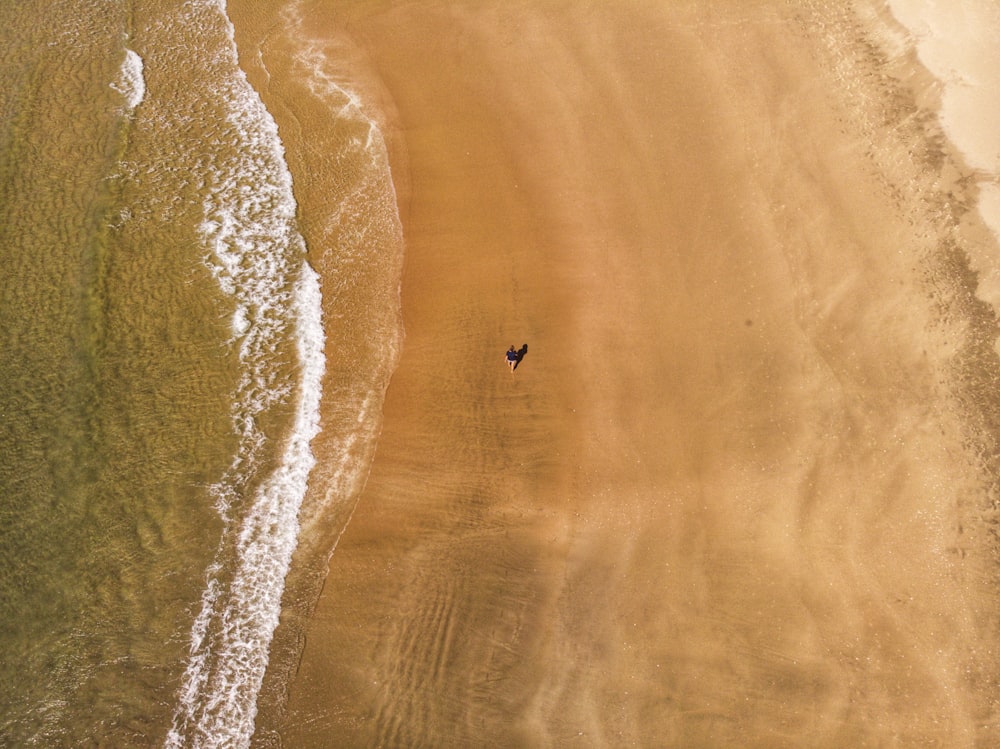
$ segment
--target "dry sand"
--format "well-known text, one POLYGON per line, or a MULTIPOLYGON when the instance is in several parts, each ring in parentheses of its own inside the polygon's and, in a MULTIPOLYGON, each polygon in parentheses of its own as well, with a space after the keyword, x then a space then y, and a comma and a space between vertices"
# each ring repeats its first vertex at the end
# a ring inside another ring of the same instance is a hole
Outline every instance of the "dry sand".
POLYGON ((962 746, 995 743, 992 558, 983 537, 967 521, 986 500, 943 385, 958 344, 948 321, 936 318, 930 258, 947 227, 926 201, 953 169, 946 151, 913 152, 929 125, 911 93, 886 72, 915 76, 902 59, 889 66, 846 12, 779 3, 541 2, 304 2, 307 23, 348 38, 394 108, 389 124, 406 241, 403 305, 406 345, 386 398, 384 429, 367 486, 335 553, 283 716, 265 716, 287 747, 962 746), (513 376, 502 362, 507 346, 528 344, 528 353, 513 376))

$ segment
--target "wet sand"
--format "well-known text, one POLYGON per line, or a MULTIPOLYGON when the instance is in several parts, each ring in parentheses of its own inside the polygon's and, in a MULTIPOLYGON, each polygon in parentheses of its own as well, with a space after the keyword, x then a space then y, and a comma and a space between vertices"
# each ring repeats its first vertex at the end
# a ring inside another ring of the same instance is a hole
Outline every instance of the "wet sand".
POLYGON ((981 520, 988 498, 948 390, 963 321, 941 316, 941 237, 975 223, 957 209, 948 221, 927 198, 961 176, 940 143, 914 156, 913 143, 927 131, 927 84, 901 59, 889 66, 849 17, 821 5, 807 12, 770 3, 336 3, 336 9, 303 5, 309 23, 348 35, 396 108, 388 122, 407 246, 402 294, 407 339, 388 391, 383 430, 367 485, 332 558, 283 715, 270 717, 287 747, 780 746, 968 746, 995 741, 993 559, 981 520), (502 361, 510 344, 529 347, 514 375, 502 361))

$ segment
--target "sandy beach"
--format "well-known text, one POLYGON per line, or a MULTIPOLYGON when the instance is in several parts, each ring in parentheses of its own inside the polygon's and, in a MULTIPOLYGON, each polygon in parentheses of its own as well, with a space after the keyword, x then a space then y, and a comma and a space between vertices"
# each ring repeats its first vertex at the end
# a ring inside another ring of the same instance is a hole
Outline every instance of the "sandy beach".
MULTIPOLYGON (((350 42, 352 64, 369 72, 367 95, 384 116, 405 239, 402 310, 406 333, 370 475, 335 551, 284 704, 262 709, 257 730, 289 747, 707 747, 984 746, 996 741, 996 611, 988 490, 955 399, 954 378, 969 320, 957 318, 960 292, 972 283, 961 262, 962 241, 990 241, 967 210, 961 163, 933 135, 933 89, 911 60, 887 58, 847 11, 773 3, 487 2, 302 3, 303 27, 350 42), (528 349, 514 374, 502 362, 509 345, 528 349)), ((288 112, 272 106, 284 134, 290 132, 288 112)))

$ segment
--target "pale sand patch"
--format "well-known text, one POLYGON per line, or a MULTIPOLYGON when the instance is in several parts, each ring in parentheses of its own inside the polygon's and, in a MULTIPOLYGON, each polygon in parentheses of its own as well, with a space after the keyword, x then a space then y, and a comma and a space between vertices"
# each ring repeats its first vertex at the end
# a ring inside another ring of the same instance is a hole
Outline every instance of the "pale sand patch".
MULTIPOLYGON (((854 123, 857 100, 831 87, 849 82, 820 43, 819 21, 853 32, 844 13, 777 10, 768 3, 342 3, 325 10, 305 4, 306 13, 353 37, 395 104, 409 163, 404 215, 407 250, 403 292, 406 345, 386 401, 384 430, 367 487, 333 559, 279 729, 285 746, 967 746, 996 737, 989 711, 993 607, 981 586, 987 554, 960 536, 961 504, 977 503, 980 491, 938 387, 938 371, 950 353, 933 328, 921 257, 936 240, 854 123), (508 344, 529 350, 514 376, 501 361, 508 344)), ((898 122, 880 110, 886 134, 898 122)), ((886 97, 871 106, 903 106, 886 97)))

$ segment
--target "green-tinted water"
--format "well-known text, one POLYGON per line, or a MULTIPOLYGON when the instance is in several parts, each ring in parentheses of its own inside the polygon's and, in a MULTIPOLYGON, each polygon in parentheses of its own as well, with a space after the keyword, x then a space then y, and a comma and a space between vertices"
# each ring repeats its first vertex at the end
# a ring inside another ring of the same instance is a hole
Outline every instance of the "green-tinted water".
POLYGON ((123 744, 143 743, 168 723, 188 646, 187 637, 221 525, 206 487, 224 472, 235 451, 229 404, 239 366, 229 339, 232 308, 211 276, 196 235, 202 217, 200 201, 182 200, 188 180, 157 163, 172 157, 171 142, 141 120, 115 88, 130 31, 126 4, 65 3, 54 10, 48 3, 6 5, 1 12, 3 132, 0 180, 0 258, 6 273, 0 294, 0 452, 0 616, 4 657, 0 663, 0 743, 7 745, 69 745, 98 739, 123 744))

